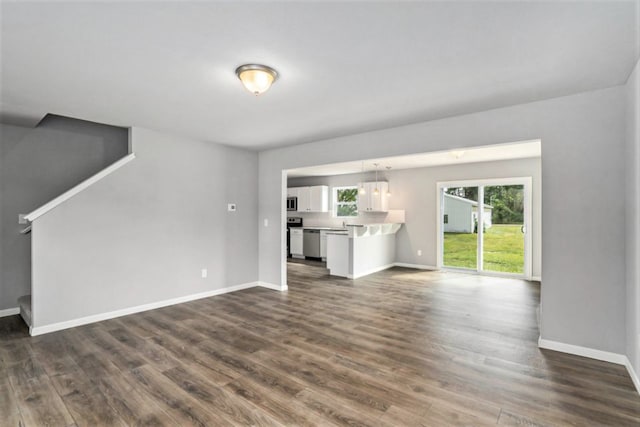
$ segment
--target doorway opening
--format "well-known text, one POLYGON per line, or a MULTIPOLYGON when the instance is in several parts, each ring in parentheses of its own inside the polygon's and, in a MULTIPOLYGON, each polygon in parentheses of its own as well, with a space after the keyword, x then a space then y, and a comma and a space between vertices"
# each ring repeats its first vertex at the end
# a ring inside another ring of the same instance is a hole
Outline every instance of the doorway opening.
POLYGON ((465 271, 493 275, 500 275, 531 278, 531 239, 529 230, 531 222, 531 177, 447 182, 437 182, 437 191, 439 268, 465 271))

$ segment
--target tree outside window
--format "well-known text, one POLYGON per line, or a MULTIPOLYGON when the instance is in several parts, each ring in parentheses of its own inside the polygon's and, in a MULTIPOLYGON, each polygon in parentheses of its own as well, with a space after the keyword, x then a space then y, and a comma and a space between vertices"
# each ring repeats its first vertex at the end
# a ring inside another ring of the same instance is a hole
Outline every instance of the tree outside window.
POLYGON ((357 200, 358 196, 358 188, 355 186, 351 187, 338 187, 334 188, 334 215, 337 217, 353 217, 358 216, 357 200))

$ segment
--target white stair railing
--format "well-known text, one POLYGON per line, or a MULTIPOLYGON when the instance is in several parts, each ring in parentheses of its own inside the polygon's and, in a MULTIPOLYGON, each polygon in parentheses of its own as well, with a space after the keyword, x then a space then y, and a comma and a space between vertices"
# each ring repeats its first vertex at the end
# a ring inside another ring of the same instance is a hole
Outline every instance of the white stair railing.
POLYGON ((131 153, 102 170, 74 187, 47 203, 26 215, 24 215, 24 219, 31 222, 64 202, 105 177, 126 164, 135 159, 135 154, 131 153))

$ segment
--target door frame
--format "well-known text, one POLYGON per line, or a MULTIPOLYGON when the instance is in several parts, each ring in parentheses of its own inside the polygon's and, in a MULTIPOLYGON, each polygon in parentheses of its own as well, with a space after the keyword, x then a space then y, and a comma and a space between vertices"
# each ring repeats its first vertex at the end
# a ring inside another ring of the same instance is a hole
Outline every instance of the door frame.
POLYGON ((531 231, 532 221, 532 177, 522 177, 445 181, 436 182, 437 254, 437 268, 441 270, 454 271, 494 276, 524 278, 531 281, 532 275, 532 235, 531 231), (525 229, 524 256, 524 274, 483 271, 483 227, 478 226, 477 263, 476 269, 468 269, 447 267, 443 265, 444 250, 443 227, 443 212, 444 206, 442 189, 454 187, 478 187, 478 225, 483 224, 484 206, 484 186, 498 186, 501 185, 523 185, 524 191, 524 225, 525 229))

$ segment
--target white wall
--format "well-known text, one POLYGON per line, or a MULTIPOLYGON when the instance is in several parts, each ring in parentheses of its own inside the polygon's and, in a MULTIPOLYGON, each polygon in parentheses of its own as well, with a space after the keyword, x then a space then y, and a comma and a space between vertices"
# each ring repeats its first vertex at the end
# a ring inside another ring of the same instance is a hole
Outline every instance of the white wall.
POLYGON ((407 226, 400 230, 398 236, 404 243, 398 243, 398 262, 433 266, 437 265, 437 242, 435 238, 437 231, 437 214, 435 205, 437 196, 436 182, 532 176, 532 223, 530 227, 532 238, 532 275, 539 278, 542 274, 542 197, 541 158, 536 158, 454 165, 396 171, 394 176, 397 182, 393 187, 398 189, 393 195, 393 206, 405 206, 407 226), (416 236, 434 236, 427 241, 416 236), (418 248, 424 252, 420 258, 417 253, 418 248))
MULTIPOLYGON (((541 277, 542 201, 541 192, 542 186, 540 158, 485 162, 390 171, 385 173, 384 179, 389 182, 392 195, 389 201, 389 209, 405 210, 405 224, 397 234, 396 262, 435 267, 437 264, 437 237, 436 186, 437 182, 531 176, 533 205, 531 230, 532 236, 532 274, 537 277, 541 277), (422 256, 417 255, 417 249, 422 250, 422 256)), ((335 176, 295 178, 289 179, 288 186, 327 185, 333 187, 355 185, 364 179, 369 180, 373 176, 358 174, 348 174, 335 176)), ((309 213, 287 212, 288 216, 302 216, 306 225, 331 226, 340 226, 343 219, 333 218, 331 213, 309 213)), ((359 217, 347 220, 348 223, 384 221, 385 214, 362 213, 359 217)), ((470 207, 467 218, 468 224, 472 224, 470 207)))
POLYGON ((261 152, 259 158, 259 210, 261 219, 268 219, 270 226, 260 228, 260 281, 280 284, 284 273, 280 265, 285 243, 283 236, 285 195, 282 189, 284 169, 372 158, 537 139, 542 141, 542 257, 544 268, 542 290, 541 336, 545 339, 617 353, 625 352, 625 258, 625 184, 624 161, 625 131, 625 87, 612 88, 483 112, 261 152), (608 209, 593 209, 595 203, 608 209))
POLYGON ((18 224, 18 214, 29 212, 59 195, 127 154, 128 150, 128 129, 63 117, 47 115, 36 128, 29 128, 0 124, 0 310, 19 306, 16 299, 31 292, 31 235, 21 235, 20 230, 27 226, 18 224))
POLYGON ((626 353, 636 372, 640 376, 640 238, 640 71, 637 64, 627 83, 626 89, 627 93, 627 128, 626 151, 626 186, 625 197, 627 201, 626 212, 626 275, 627 289, 626 322, 627 340, 626 353))
POLYGON ((258 166, 256 153, 164 134, 135 127, 132 131, 132 144, 136 159, 33 222, 33 318, 35 328, 84 317, 213 290, 257 280, 257 174, 258 166), (228 202, 237 203, 237 212, 227 212, 228 202), (208 278, 201 279, 201 268, 208 268, 208 278))

